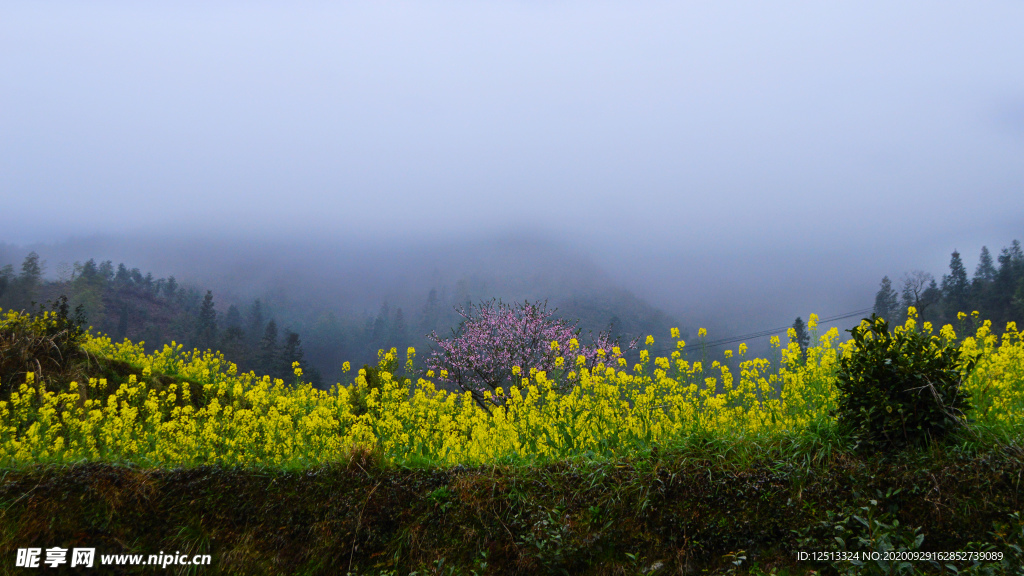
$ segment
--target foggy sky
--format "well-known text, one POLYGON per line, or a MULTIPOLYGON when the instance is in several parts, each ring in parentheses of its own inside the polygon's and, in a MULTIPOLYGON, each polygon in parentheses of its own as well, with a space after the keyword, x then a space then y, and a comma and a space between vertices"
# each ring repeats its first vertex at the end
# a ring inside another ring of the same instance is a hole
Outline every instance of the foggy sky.
POLYGON ((537 232, 585 252, 620 281, 660 304, 689 299, 764 314, 765 299, 788 297, 841 311, 866 305, 881 276, 919 267, 940 275, 953 248, 961 249, 971 270, 982 243, 995 251, 1024 233, 1024 43, 1020 39, 1024 3, 1016 2, 517 2, 0 2, 0 243, 29 244, 106 235, 302 242, 321 247, 359 242, 432 245, 537 232))

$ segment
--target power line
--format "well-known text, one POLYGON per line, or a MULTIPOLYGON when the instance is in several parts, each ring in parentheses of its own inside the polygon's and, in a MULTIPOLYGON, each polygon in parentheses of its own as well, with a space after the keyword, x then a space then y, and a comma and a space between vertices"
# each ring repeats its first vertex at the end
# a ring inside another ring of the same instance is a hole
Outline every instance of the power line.
MULTIPOLYGON (((721 339, 706 343, 705 346, 716 346, 776 334, 787 332, 791 326, 787 326, 768 330, 765 330, 745 335, 730 337, 721 339)), ((861 315, 873 310, 873 308, 867 308, 820 319, 819 318, 818 323, 827 323, 861 315)))
MULTIPOLYGON (((759 331, 743 335, 727 337, 703 343, 703 347, 715 347, 759 338, 763 337, 787 332, 791 326, 783 327, 759 331)), ((822 324, 837 321, 866 314, 872 312, 874 308, 866 308, 857 310, 819 319, 817 323, 822 324)), ((670 350, 667 347, 659 351, 664 352, 670 350)), ((685 351, 694 350, 695 348, 687 347, 685 351)))

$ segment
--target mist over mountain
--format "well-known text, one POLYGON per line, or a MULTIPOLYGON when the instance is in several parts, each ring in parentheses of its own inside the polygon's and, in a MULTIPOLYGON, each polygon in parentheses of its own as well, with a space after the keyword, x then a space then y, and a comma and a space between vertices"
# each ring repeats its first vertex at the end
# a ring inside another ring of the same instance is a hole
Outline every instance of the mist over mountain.
POLYGON ((245 299, 260 297, 271 301, 315 303, 340 313, 356 313, 377 308, 382 302, 408 306, 420 301, 430 288, 451 287, 461 281, 466 283, 472 299, 539 300, 565 301, 579 295, 612 297, 624 287, 583 252, 573 250, 552 237, 520 235, 516 236, 468 238, 460 241, 405 242, 401 240, 363 241, 356 239, 308 242, 291 240, 223 238, 186 239, 159 237, 94 236, 57 243, 20 246, 0 245, 0 258, 6 263, 16 263, 33 249, 48 263, 46 275, 55 279, 59 264, 93 259, 129 263, 158 276, 174 275, 181 281, 198 283, 230 298, 245 299))
POLYGON ((941 279, 953 249, 961 251, 969 270, 974 271, 982 244, 994 250, 1010 242, 1001 232, 964 229, 953 235, 924 235, 918 241, 896 244, 884 238, 840 239, 795 248, 774 242, 679 246, 647 243, 643 238, 617 243, 540 231, 422 236, 399 235, 365 238, 354 235, 296 237, 292 235, 110 235, 73 238, 60 242, 21 245, 0 244, 0 262, 17 264, 33 249, 46 261, 46 277, 57 279, 59 266, 87 260, 123 262, 159 277, 175 276, 180 281, 213 290, 220 312, 230 304, 246 305, 257 297, 272 311, 279 307, 294 324, 312 324, 327 313, 358 322, 377 315, 383 303, 413 319, 420 314, 429 290, 460 303, 498 297, 507 301, 547 301, 566 315, 584 319, 584 330, 602 331, 614 314, 632 330, 649 321, 652 328, 670 324, 685 329, 707 328, 712 337, 724 337, 784 326, 812 313, 826 317, 870 307, 883 275, 897 282, 910 270, 924 270, 941 279))
POLYGON ((441 1, 413 4, 303 2, 288 4, 81 4, 54 0, 7 5, 0 26, 0 180, 4 261, 16 264, 33 248, 48 262, 51 279, 61 263, 108 260, 213 290, 218 309, 260 301, 298 325, 375 319, 384 303, 407 320, 417 316, 431 288, 478 298, 542 299, 598 323, 608 321, 605 302, 639 302, 624 316, 646 318, 641 301, 687 328, 706 327, 712 336, 729 336, 785 326, 813 312, 825 317, 870 307, 883 275, 898 283, 912 269, 941 278, 955 249, 973 271, 983 245, 996 251, 1021 235, 1023 166, 1021 3, 1003 0, 977 5, 869 2, 850 5, 586 2, 467 4, 441 1))
MULTIPOLYGON (((330 379, 337 377, 342 362, 373 362, 378 348, 414 346, 423 353, 430 352, 426 334, 435 331, 444 338, 462 320, 455 310, 495 298, 505 302, 544 302, 560 317, 576 322, 584 335, 610 330, 623 341, 651 333, 666 335, 671 327, 688 328, 683 321, 633 294, 585 254, 568 249, 549 237, 521 235, 467 242, 404 244, 340 242, 334 245, 221 239, 171 240, 164 238, 93 237, 49 245, 2 246, 0 263, 15 266, 32 250, 40 255, 45 277, 55 282, 46 293, 51 298, 89 260, 136 268, 142 276, 151 274, 146 287, 172 276, 186 291, 179 305, 197 314, 202 294, 210 289, 222 328, 229 308, 236 308, 240 327, 257 299, 264 322, 273 318, 279 328, 292 330, 301 335, 306 357, 330 379)), ((112 316, 122 304, 108 304, 103 314, 93 305, 91 322, 118 337, 147 335, 150 346, 170 338, 171 327, 159 333, 136 322, 157 322, 160 311, 145 312, 153 302, 133 305, 119 326, 112 316)), ((187 330, 176 330, 188 344, 187 330)), ((142 292, 159 294, 159 287, 142 292)))

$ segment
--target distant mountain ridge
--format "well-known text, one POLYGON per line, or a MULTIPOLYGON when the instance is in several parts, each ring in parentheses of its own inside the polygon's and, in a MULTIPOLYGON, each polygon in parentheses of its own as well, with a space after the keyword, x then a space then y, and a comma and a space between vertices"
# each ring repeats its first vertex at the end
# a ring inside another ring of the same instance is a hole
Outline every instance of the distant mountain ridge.
MULTIPOLYGON (((260 347, 271 318, 279 331, 287 326, 300 338, 302 359, 329 384, 339 379, 343 362, 374 363, 378 348, 413 346, 426 355, 430 330, 446 337, 461 319, 452 308, 495 298, 508 302, 547 301, 560 317, 576 322, 584 335, 609 330, 622 340, 649 334, 666 335, 679 321, 618 285, 589 258, 564 249, 548 238, 523 236, 471 243, 456 242, 408 247, 400 244, 326 245, 315 251, 312 246, 207 241, 173 242, 95 238, 77 243, 30 247, 39 252, 43 277, 38 300, 55 298, 62 291, 85 306, 96 328, 116 338, 144 339, 150 349, 174 339, 189 346, 204 343, 220 349, 244 369, 269 367, 270 359, 260 360, 260 347), (113 255, 138 258, 132 262, 183 279, 173 300, 167 297, 167 280, 126 267, 128 277, 116 281, 112 265, 101 259, 113 255), (202 342, 198 332, 206 291, 218 340, 202 342), (112 268, 104 272, 101 290, 94 277, 104 265, 112 268), (74 278, 52 279, 58 268, 74 278), (58 264, 43 267, 44 259, 58 264)), ((3 245, 0 249, 0 265, 13 262, 25 250, 3 245)))

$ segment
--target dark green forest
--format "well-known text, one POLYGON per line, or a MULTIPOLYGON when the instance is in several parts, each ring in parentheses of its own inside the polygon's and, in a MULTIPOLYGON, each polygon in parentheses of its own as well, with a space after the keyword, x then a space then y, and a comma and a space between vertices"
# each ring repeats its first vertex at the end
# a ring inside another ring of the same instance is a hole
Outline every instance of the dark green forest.
POLYGON ((0 308, 20 310, 37 309, 61 296, 67 296, 72 307, 79 310, 87 325, 118 342, 125 339, 145 342, 147 349, 153 350, 175 341, 189 349, 220 350, 242 369, 287 379, 292 373, 292 362, 297 361, 317 379, 317 370, 305 359, 302 341, 298 333, 286 327, 280 327, 272 315, 266 314, 259 299, 252 302, 243 313, 235 303, 219 311, 213 293, 195 286, 179 284, 175 277, 160 278, 120 264, 115 267, 111 261, 75 263, 71 271, 60 271, 62 278, 52 281, 44 279, 44 265, 38 254, 32 252, 23 261, 18 272, 9 264, 0 269, 0 308))
POLYGON ((874 313, 887 319, 899 321, 905 320, 907 307, 913 306, 922 320, 937 326, 948 324, 957 326, 960 322, 957 314, 979 312, 980 318, 991 320, 995 328, 1001 332, 1008 322, 1017 322, 1020 329, 1024 318, 1024 253, 1018 240, 1014 240, 1009 247, 1004 247, 994 262, 988 247, 982 247, 974 274, 970 278, 958 250, 951 254, 948 273, 943 274, 940 281, 929 273, 917 270, 905 274, 897 288, 888 276, 883 277, 875 297, 874 313))
MULTIPOLYGON (((116 340, 143 341, 148 351, 175 342, 189 349, 218 350, 241 369, 288 380, 292 379, 292 363, 298 361, 313 383, 324 388, 342 380, 344 362, 357 366, 376 363, 379 349, 414 347, 421 358, 430 352, 428 334, 433 332, 447 338, 462 320, 456 309, 490 297, 492 292, 482 280, 468 277, 406 297, 415 304, 410 308, 382 302, 375 313, 343 314, 328 302, 297 302, 272 295, 249 300, 220 295, 194 283, 179 282, 173 275, 163 279, 126 265, 92 259, 70 265, 58 265, 55 280, 49 278, 44 260, 33 251, 17 266, 11 262, 0 268, 0 309, 35 310, 65 294, 73 308, 81 307, 87 326, 116 340)), ((574 294, 553 302, 559 316, 577 324, 583 337, 605 331, 621 341, 648 334, 665 334, 679 322, 624 290, 610 289, 585 295, 574 294)))

